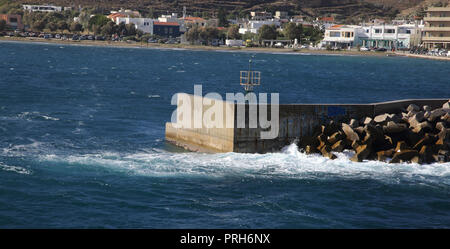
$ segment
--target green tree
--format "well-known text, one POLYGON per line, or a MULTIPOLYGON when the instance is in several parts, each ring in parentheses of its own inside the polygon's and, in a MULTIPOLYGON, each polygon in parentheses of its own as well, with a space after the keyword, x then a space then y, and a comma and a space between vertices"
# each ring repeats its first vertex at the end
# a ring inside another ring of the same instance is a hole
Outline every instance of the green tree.
POLYGON ((51 30, 52 32, 57 30, 58 29, 58 25, 56 23, 52 22, 48 23, 47 22, 46 28, 51 30))
POLYGON ((88 24, 90 29, 91 29, 93 25, 96 25, 97 27, 101 27, 107 24, 110 20, 106 16, 102 15, 96 15, 92 17, 89 20, 88 24))
POLYGON ((89 25, 90 18, 90 14, 89 13, 88 14, 85 10, 81 12, 78 17, 79 19, 79 23, 84 27, 88 27, 89 25))
POLYGON ((227 33, 228 39, 241 39, 241 34, 239 32, 239 26, 237 25, 231 25, 228 29, 227 33))
POLYGON ((78 32, 82 31, 83 27, 80 23, 74 22, 72 23, 71 23, 70 27, 70 31, 74 32, 78 32))
POLYGON ((45 22, 41 20, 36 20, 38 21, 33 22, 32 26, 31 26, 33 30, 40 31, 41 31, 46 27, 46 23, 45 22))
POLYGON ((124 35, 129 36, 135 36, 137 33, 137 31, 134 24, 126 24, 125 26, 126 34, 124 35))
POLYGON ((6 30, 6 25, 7 25, 5 20, 0 20, 0 31, 2 31, 6 30))
POLYGON ((227 12, 222 8, 220 8, 218 12, 218 26, 221 27, 228 27, 229 24, 227 18, 227 12))
POLYGON ((242 39, 246 41, 246 40, 250 40, 254 41, 258 39, 258 35, 250 32, 246 32, 246 33, 242 35, 242 39))
POLYGON ((315 44, 316 44, 321 40, 323 39, 323 31, 316 27, 306 27, 304 30, 304 37, 311 42, 315 44))
POLYGON ((303 33, 303 29, 302 25, 298 25, 294 23, 291 22, 287 24, 284 29, 284 34, 289 40, 293 40, 296 39, 299 41, 301 41, 303 33))
POLYGON ((204 29, 203 27, 203 32, 207 33, 206 34, 207 40, 208 42, 214 39, 218 39, 220 34, 219 33, 218 29, 213 27, 205 27, 204 29))
POLYGON ((117 25, 113 22, 111 21, 109 22, 101 28, 101 34, 105 36, 110 36, 116 33, 117 31, 117 25))
POLYGON ((190 42, 192 44, 200 39, 200 28, 196 25, 192 27, 186 32, 186 40, 190 42))
POLYGON ((148 12, 145 16, 145 17, 150 18, 154 18, 158 17, 156 16, 153 8, 151 6, 148 10, 148 12))
POLYGON ((124 22, 121 22, 117 27, 117 34, 122 35, 126 35, 127 31, 126 30, 126 26, 124 22))
POLYGON ((90 29, 94 34, 95 35, 99 34, 100 32, 101 34, 101 28, 103 27, 93 24, 95 25, 92 25, 90 29))
POLYGON ((65 21, 59 21, 57 25, 59 30, 68 30, 69 28, 69 26, 67 22, 65 21))
POLYGON ((264 24, 258 31, 258 35, 260 40, 272 40, 276 39, 278 34, 276 29, 275 25, 268 25, 264 24))

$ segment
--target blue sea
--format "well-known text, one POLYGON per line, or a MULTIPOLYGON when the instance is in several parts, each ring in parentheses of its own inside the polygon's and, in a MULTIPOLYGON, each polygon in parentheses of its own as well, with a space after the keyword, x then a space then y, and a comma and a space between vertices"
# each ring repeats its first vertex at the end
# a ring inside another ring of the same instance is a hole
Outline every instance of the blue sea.
POLYGON ((0 42, 0 228, 450 228, 450 164, 388 164, 380 162, 351 163, 348 152, 339 153, 336 160, 300 153, 293 143, 278 153, 260 154, 225 153, 221 154, 192 153, 166 143, 164 138, 165 126, 175 109, 171 104, 172 95, 179 92, 193 93, 194 84, 203 84, 203 92, 240 92, 239 71, 248 67, 248 60, 253 59, 253 68, 262 72, 262 83, 257 92, 279 92, 281 103, 366 103, 413 98, 450 98, 450 62, 405 58, 233 52, 225 51, 193 51, 177 49, 122 48, 0 42))

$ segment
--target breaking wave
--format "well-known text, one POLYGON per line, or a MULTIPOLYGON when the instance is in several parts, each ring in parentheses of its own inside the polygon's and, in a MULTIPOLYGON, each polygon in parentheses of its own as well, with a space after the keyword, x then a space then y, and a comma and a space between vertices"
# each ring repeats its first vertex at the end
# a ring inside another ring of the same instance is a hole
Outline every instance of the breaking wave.
POLYGON ((4 164, 0 162, 0 170, 12 172, 16 172, 14 173, 29 175, 33 172, 25 168, 17 166, 12 166, 4 164))
POLYGON ((149 151, 131 154, 124 154, 108 152, 93 154, 61 156, 57 155, 41 155, 38 160, 48 163, 103 167, 109 169, 135 175, 163 177, 189 176, 216 177, 282 178, 301 179, 325 179, 336 178, 359 179, 374 179, 396 184, 404 180, 435 182, 450 185, 450 163, 421 165, 417 164, 392 164, 376 161, 368 161, 357 163, 348 160, 354 153, 350 152, 336 153, 338 158, 333 160, 317 155, 307 155, 298 151, 297 145, 293 144, 286 147, 279 153, 257 154, 226 153, 218 154, 190 153, 176 153, 155 149, 149 151))
POLYGON ((23 112, 17 115, 18 118, 30 121, 33 120, 46 120, 57 121, 60 119, 58 118, 52 117, 48 115, 37 112, 23 112))

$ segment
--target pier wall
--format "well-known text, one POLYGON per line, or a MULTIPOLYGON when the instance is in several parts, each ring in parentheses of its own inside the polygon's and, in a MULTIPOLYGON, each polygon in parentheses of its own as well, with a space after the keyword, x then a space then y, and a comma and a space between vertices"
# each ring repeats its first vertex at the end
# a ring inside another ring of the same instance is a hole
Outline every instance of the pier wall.
POLYGON ((229 152, 233 151, 234 145, 234 112, 235 108, 233 103, 231 103, 219 100, 211 100, 211 104, 205 103, 205 98, 188 94, 180 94, 177 99, 177 107, 181 107, 184 111, 188 110, 189 113, 185 113, 181 114, 177 108, 177 117, 175 123, 166 122, 166 131, 165 136, 167 141, 191 151, 206 152, 229 152), (215 105, 222 108, 223 115, 221 123, 222 128, 208 128, 208 126, 202 125, 201 128, 194 128, 199 124, 203 124, 203 117, 207 116, 207 112, 212 105, 215 105), (177 128, 175 127, 177 123, 188 122, 184 118, 188 115, 191 115, 190 124, 190 128, 177 128), (230 128, 227 128, 227 122, 231 122, 230 128))
MULTIPOLYGON (((243 107, 234 103, 216 100, 216 103, 222 105, 224 110, 228 110, 228 114, 224 113, 223 119, 233 123, 232 128, 200 128, 196 129, 174 128, 172 123, 166 123, 166 140, 193 151, 216 152, 263 153, 279 151, 283 147, 297 140, 301 143, 307 143, 317 126, 324 124, 330 120, 340 121, 347 121, 353 118, 358 120, 366 116, 373 117, 380 114, 387 113, 399 113, 413 103, 419 106, 428 105, 435 109, 441 106, 449 99, 412 99, 408 100, 404 100, 367 104, 283 104, 279 105, 279 133, 277 138, 273 139, 260 139, 262 128, 248 128, 248 112, 249 106, 245 105, 246 123, 246 128, 238 128, 236 123, 237 117, 237 108, 243 107)), ((211 105, 203 105, 202 113, 205 113, 205 109, 211 105)), ((267 108, 270 121, 270 105, 267 108)), ((190 95, 191 99, 203 97, 194 97, 190 95)))

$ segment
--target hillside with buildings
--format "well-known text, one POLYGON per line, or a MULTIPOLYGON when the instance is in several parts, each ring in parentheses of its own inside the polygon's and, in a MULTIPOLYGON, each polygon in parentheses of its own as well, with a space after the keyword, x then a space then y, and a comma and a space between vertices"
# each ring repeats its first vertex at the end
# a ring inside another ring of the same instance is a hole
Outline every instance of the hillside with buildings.
MULTIPOLYGON (((234 15, 232 10, 220 8, 214 12, 188 11, 189 7, 183 6, 180 11, 176 8, 167 7, 162 11, 146 5, 146 1, 135 1, 136 7, 112 5, 117 1, 102 1, 96 6, 84 5, 74 6, 73 1, 64 6, 64 0, 58 1, 61 5, 45 5, 19 4, 15 1, 0 0, 0 30, 6 36, 14 36, 50 38, 80 40, 102 40, 126 42, 166 43, 171 44, 180 43, 198 45, 218 46, 223 45, 231 46, 326 49, 331 50, 344 50, 358 49, 380 51, 450 49, 450 7, 445 3, 433 0, 422 1, 418 0, 408 1, 396 0, 399 4, 405 2, 404 6, 409 6, 410 15, 401 16, 397 5, 391 0, 385 0, 382 5, 373 5, 372 0, 362 1, 347 0, 323 1, 309 1, 307 7, 301 7, 298 12, 286 10, 284 6, 290 6, 291 1, 281 2, 263 1, 267 4, 281 4, 273 10, 261 9, 254 6, 244 11, 245 15, 234 15)), ((210 10, 214 8, 201 5, 202 0, 198 0, 197 5, 210 10)), ((171 2, 176 5, 184 2, 180 0, 171 2)), ((251 1, 243 1, 239 4, 244 5, 251 1)))
MULTIPOLYGON (((438 1, 434 0, 232 0, 228 1, 222 0, 129 0, 125 1, 121 0, 101 0, 97 1, 83 0, 17 0, 11 2, 18 4, 52 4, 61 6, 84 7, 93 7, 106 10, 124 8, 129 8, 136 9, 151 16, 159 14, 166 14, 172 12, 180 12, 185 5, 189 15, 214 16, 219 8, 225 9, 233 15, 243 17, 249 13, 249 11, 262 10, 273 12, 276 10, 288 11, 292 14, 299 14, 313 17, 316 16, 332 16, 339 20, 352 21, 356 21, 373 18, 382 18, 393 19, 399 14, 404 16, 415 15, 424 4, 442 2, 450 2, 447 0, 442 0, 438 1)), ((8 2, 4 0, 0 2, 8 2)))

